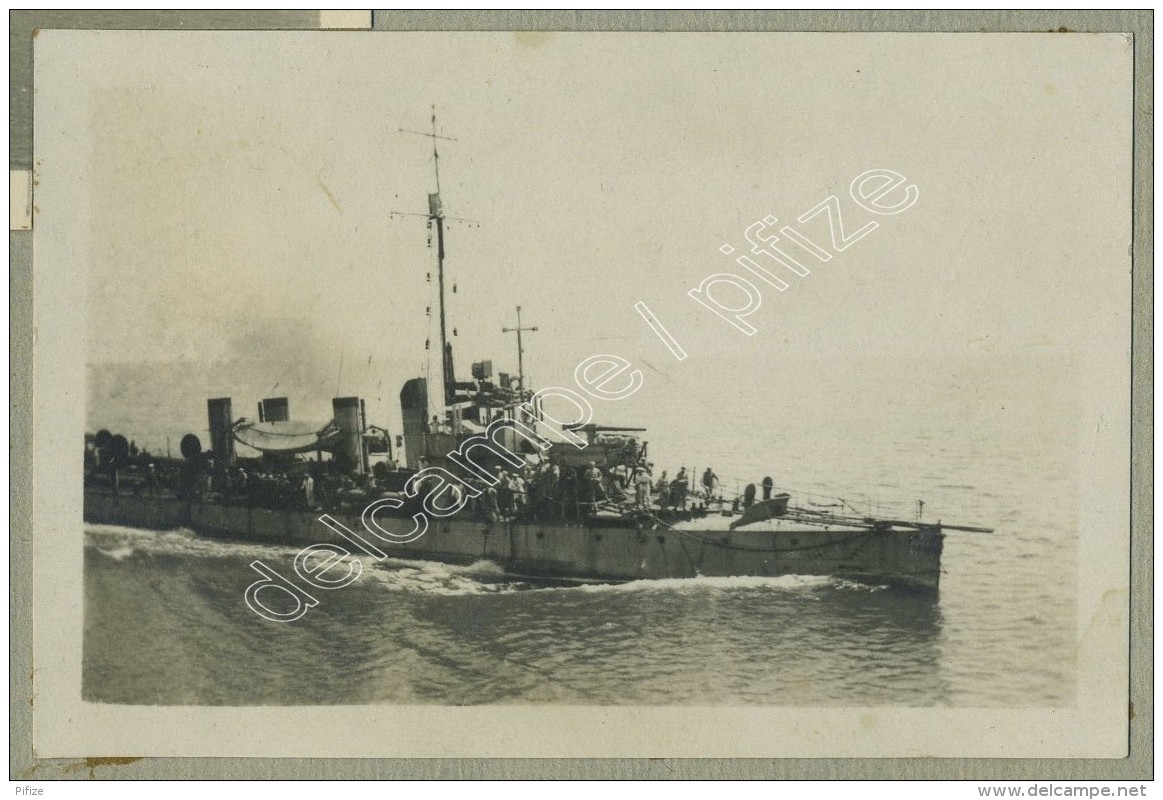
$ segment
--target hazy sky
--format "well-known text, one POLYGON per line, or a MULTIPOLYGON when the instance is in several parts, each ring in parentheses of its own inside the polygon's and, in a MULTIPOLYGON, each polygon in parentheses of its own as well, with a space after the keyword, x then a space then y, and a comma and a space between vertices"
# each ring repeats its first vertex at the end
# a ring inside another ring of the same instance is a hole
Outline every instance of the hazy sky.
POLYGON ((425 337, 437 342, 433 266, 423 219, 388 212, 424 212, 433 183, 430 141, 397 129, 426 129, 434 102, 441 131, 441 179, 445 211, 474 221, 448 226, 450 324, 460 373, 478 358, 515 373, 514 306, 540 331, 526 336, 526 369, 535 385, 567 384, 579 360, 606 351, 646 363, 644 390, 620 405, 594 403, 602 420, 668 429, 721 415, 742 447, 749 427, 808 405, 826 418, 829 403, 923 403, 934 386, 999 405, 1067 391, 1121 352, 1130 266, 1130 45, 1115 35, 128 33, 47 33, 37 44, 37 155, 40 169, 38 237, 69 237, 77 279, 86 281, 89 425, 139 425, 146 439, 204 424, 206 396, 232 395, 239 416, 263 396, 288 394, 295 417, 326 420, 335 393, 369 397, 369 416, 398 431, 398 387, 425 369, 425 337), (755 280, 764 304, 748 319, 759 331, 749 339, 685 295, 713 272, 746 273, 718 249, 726 242, 744 254, 743 229, 770 213, 826 245, 826 219, 793 220, 834 194, 849 230, 875 219, 881 226, 824 265, 807 256, 808 277, 782 271, 784 293, 755 280), (919 189, 919 202, 900 215, 873 217, 849 198, 851 179, 874 167, 898 171, 919 189), (648 303, 690 355, 678 363, 633 310, 638 300, 648 303), (81 214, 43 206, 53 195, 73 197, 81 214))

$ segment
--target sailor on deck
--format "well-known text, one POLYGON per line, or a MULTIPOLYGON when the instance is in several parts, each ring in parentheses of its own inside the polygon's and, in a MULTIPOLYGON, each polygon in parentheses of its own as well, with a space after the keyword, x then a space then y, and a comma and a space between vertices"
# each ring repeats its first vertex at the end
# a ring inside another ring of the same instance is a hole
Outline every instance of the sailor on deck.
POLYGON ((634 477, 635 499, 635 505, 638 510, 643 511, 647 511, 649 507, 649 502, 652 484, 652 481, 649 473, 645 468, 640 466, 635 471, 634 477))
POLYGON ((591 502, 595 502, 599 499, 606 499, 606 495, 602 483, 602 473, 596 466, 594 461, 590 461, 585 472, 586 483, 589 490, 591 502))
POLYGON ((671 484, 671 500, 673 505, 679 510, 685 510, 686 499, 688 488, 688 480, 685 465, 680 470, 671 484))
POLYGON ((523 516, 527 505, 527 485, 525 479, 518 473, 514 473, 510 479, 510 487, 512 491, 513 497, 514 514, 519 517, 523 516))
POLYGON ((709 466, 707 467, 701 479, 705 492, 705 496, 708 500, 713 496, 718 477, 709 466))
POLYGON ((483 512, 486 520, 492 522, 498 521, 500 516, 497 490, 495 484, 489 484, 485 490, 483 500, 483 512))
POLYGON ((496 480, 494 482, 494 486, 499 510, 503 516, 507 516, 511 514, 513 501, 513 491, 507 474, 501 465, 494 466, 496 480))
POLYGON ((314 481, 311 475, 309 473, 304 476, 302 487, 305 503, 305 507, 309 509, 314 508, 314 481))
POLYGON ((630 468, 625 464, 617 464, 611 471, 611 480, 616 483, 618 489, 624 491, 630 486, 630 468))

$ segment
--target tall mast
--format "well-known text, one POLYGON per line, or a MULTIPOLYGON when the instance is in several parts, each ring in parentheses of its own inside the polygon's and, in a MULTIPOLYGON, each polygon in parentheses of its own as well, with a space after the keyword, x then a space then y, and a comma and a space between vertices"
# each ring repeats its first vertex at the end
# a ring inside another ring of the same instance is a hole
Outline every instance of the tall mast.
POLYGON ((399 129, 403 132, 429 137, 432 141, 436 191, 428 196, 429 211, 427 216, 430 224, 435 228, 437 245, 438 277, 438 300, 440 331, 440 349, 444 390, 443 406, 450 405, 453 399, 453 385, 454 381, 453 366, 447 335, 445 295, 445 280, 444 261, 445 257, 444 224, 445 220, 440 195, 438 139, 457 141, 450 137, 442 136, 437 133, 435 106, 433 104, 431 119, 431 132, 424 132, 399 129))

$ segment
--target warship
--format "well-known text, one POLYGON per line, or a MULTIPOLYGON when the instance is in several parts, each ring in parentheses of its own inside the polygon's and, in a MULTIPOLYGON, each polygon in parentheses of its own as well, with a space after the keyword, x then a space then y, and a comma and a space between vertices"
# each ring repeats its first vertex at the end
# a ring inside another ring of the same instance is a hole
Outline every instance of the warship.
POLYGON ((824 510, 809 502, 798 504, 769 480, 727 495, 711 480, 699 486, 682 474, 672 481, 654 475, 644 429, 585 424, 554 424, 525 380, 522 334, 519 306, 516 332, 519 374, 493 373, 491 361, 473 362, 468 380, 458 380, 446 314, 445 255, 446 218, 440 197, 438 136, 433 114, 431 133, 437 190, 428 197, 429 246, 434 248, 439 320, 439 384, 425 376, 407 379, 399 393, 403 430, 394 437, 383 427, 368 424, 365 403, 360 397, 335 397, 330 419, 321 424, 292 419, 287 397, 261 399, 257 419, 236 418, 231 397, 207 399, 209 449, 192 432, 181 439, 181 459, 142 454, 124 435, 102 430, 86 437, 83 517, 86 521, 163 530, 186 528, 201 536, 296 546, 329 545, 392 557, 462 563, 488 560, 516 578, 565 582, 605 582, 727 576, 823 575, 870 584, 934 591, 939 588, 944 537, 948 530, 986 532, 991 529, 921 521, 909 520, 868 516, 840 503, 824 510), (385 528, 413 527, 411 534, 394 534, 385 528))

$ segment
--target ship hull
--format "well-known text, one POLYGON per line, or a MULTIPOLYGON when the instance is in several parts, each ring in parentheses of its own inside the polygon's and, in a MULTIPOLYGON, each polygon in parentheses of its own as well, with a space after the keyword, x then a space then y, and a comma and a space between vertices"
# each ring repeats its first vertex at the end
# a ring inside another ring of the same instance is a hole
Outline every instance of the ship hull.
MULTIPOLYGON (((879 585, 889 585, 936 591, 939 583, 943 534, 938 530, 828 530, 806 526, 776 530, 713 530, 625 527, 612 520, 593 519, 584 524, 512 522, 487 522, 455 518, 432 520, 425 535, 407 544, 377 546, 391 557, 462 563, 488 559, 518 577, 604 582, 675 578, 744 576, 825 575, 879 585)), ((207 537, 296 546, 324 543, 337 544, 359 556, 353 545, 318 520, 320 512, 280 510, 188 502, 169 497, 144 497, 85 491, 83 516, 87 522, 167 530, 187 528, 207 537)), ((330 515, 353 531, 363 530, 358 515, 335 512, 330 515)))

